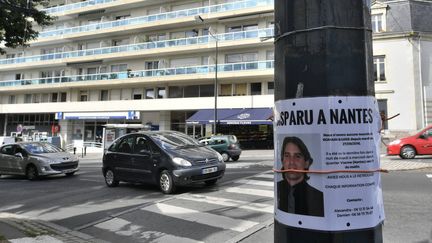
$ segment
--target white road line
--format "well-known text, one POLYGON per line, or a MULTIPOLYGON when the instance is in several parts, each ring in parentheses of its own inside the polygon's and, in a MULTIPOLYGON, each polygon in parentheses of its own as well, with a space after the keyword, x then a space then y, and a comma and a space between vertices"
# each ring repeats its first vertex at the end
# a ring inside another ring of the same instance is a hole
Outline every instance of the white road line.
POLYGON ((274 182, 270 181, 264 181, 249 179, 243 179, 245 180, 240 180, 235 182, 238 183, 250 185, 256 185, 263 186, 274 187, 274 182))
POLYGON ((141 210, 162 214, 167 216, 176 218, 192 222, 196 222, 214 227, 241 232, 245 231, 259 223, 251 221, 235 219, 223 216, 208 213, 190 209, 169 205, 162 203, 157 204, 142 208, 141 210))
POLYGON ((272 174, 262 174, 254 176, 254 178, 269 178, 273 179, 274 177, 274 175, 272 174))
POLYGON ((273 205, 258 203, 252 203, 245 201, 236 200, 223 198, 214 197, 198 195, 189 195, 187 196, 181 196, 176 198, 192 201, 199 202, 200 202, 228 207, 233 207, 238 208, 255 211, 267 213, 273 213, 274 207, 273 205))
POLYGON ((157 231, 140 231, 144 228, 142 226, 133 224, 133 223, 123 219, 119 218, 115 218, 108 221, 103 222, 99 224, 95 225, 95 227, 112 232, 118 235, 131 237, 140 239, 144 242, 149 242, 151 239, 151 242, 184 243, 188 242, 195 243, 201 243, 201 241, 196 241, 192 239, 172 235, 157 231))
POLYGON ((432 174, 426 174, 426 177, 430 178, 431 180, 432 178, 432 174))
POLYGON ((266 190, 254 189, 239 187, 233 187, 225 189, 226 192, 234 193, 251 195, 264 197, 268 197, 272 198, 274 197, 274 193, 273 189, 271 190, 266 190))

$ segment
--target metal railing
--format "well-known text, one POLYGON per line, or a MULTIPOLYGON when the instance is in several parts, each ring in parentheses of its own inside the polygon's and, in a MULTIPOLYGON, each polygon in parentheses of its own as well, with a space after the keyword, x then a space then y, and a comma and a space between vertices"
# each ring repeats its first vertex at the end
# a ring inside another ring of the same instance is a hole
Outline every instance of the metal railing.
POLYGON ((117 0, 89 0, 87 1, 70 4, 65 5, 61 6, 51 7, 43 9, 41 10, 49 14, 54 14, 62 12, 64 12, 76 9, 83 8, 88 6, 92 6, 101 4, 108 3, 116 1, 117 0))
POLYGON ((190 9, 169 12, 151 15, 137 17, 105 22, 61 29, 45 31, 39 33, 39 38, 49 37, 77 33, 93 31, 103 29, 107 29, 116 27, 123 26, 147 23, 152 22, 163 20, 172 19, 190 16, 194 16, 203 14, 216 13, 222 12, 242 9, 260 6, 273 5, 273 0, 245 0, 236 2, 208 6, 190 9))
MULTIPOLYGON (((0 87, 7 87, 33 85, 78 82, 92 81, 103 80, 124 79, 148 77, 172 76, 175 75, 200 74, 206 74, 215 72, 215 65, 204 65, 200 66, 183 67, 159 69, 145 70, 121 72, 104 73, 83 75, 67 76, 32 79, 0 81, 0 87)), ((244 71, 249 70, 257 70, 274 69, 274 60, 268 60, 266 61, 260 61, 236 63, 224 64, 219 64, 217 69, 219 72, 244 71)))
MULTIPOLYGON (((133 52, 143 50, 181 46, 185 46, 192 45, 209 43, 215 41, 215 39, 209 35, 185 38, 168 40, 163 41, 149 42, 133 44, 117 46, 74 51, 31 56, 5 59, 0 59, 0 65, 11 64, 34 62, 60 59, 80 57, 96 55, 117 53, 126 52, 133 52)), ((274 32, 273 28, 267 28, 265 29, 261 29, 245 31, 226 33, 216 35, 219 41, 228 41, 264 37, 272 37, 274 32)))

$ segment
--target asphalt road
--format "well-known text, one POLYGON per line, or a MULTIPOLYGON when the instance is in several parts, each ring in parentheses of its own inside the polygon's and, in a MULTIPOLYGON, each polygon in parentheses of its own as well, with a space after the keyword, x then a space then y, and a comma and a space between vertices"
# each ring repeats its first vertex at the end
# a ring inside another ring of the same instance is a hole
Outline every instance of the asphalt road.
MULTIPOLYGON (((266 154, 242 158, 239 162, 231 162, 225 176, 216 187, 208 188, 201 184, 181 189, 176 195, 162 195, 156 186, 123 183, 117 188, 106 188, 100 169, 102 164, 96 161, 87 161, 81 165, 81 169, 74 177, 55 176, 36 181, 29 181, 21 177, 4 176, 0 178, 0 212, 5 212, 33 217, 47 221, 110 241, 114 239, 133 243, 137 236, 133 227, 142 227, 150 234, 138 237, 160 237, 163 232, 169 232, 173 235, 178 234, 179 225, 190 229, 190 233, 180 232, 190 237, 198 237, 195 241, 221 242, 228 237, 234 237, 239 232, 226 229, 220 232, 208 225, 204 227, 202 223, 184 223, 184 220, 168 213, 170 208, 187 208, 189 216, 197 214, 190 210, 198 208, 225 217, 232 217, 250 223, 267 221, 272 218, 272 214, 245 210, 243 204, 235 210, 228 208, 214 208, 207 204, 214 200, 229 197, 227 189, 232 187, 245 188, 238 182, 244 178, 253 178, 253 176, 271 170, 273 161, 266 154), (124 224, 124 222, 133 222, 126 231, 113 232, 113 227, 124 224), (105 232, 111 230, 110 235, 105 232)), ((432 196, 432 168, 413 171, 393 171, 382 176, 382 181, 386 218, 383 230, 384 242, 410 242, 421 243, 432 242, 432 212, 431 208, 432 196)), ((250 195, 217 202, 228 203, 249 201, 263 205, 272 205, 272 198, 268 197, 257 198, 250 195)), ((257 235, 246 242, 272 242, 272 231, 257 233, 257 235)), ((432 163, 432 157, 421 157, 416 161, 424 163, 432 163)), ((396 157, 391 157, 389 161, 405 163, 396 157)), ((267 179, 265 184, 273 180, 267 179)))

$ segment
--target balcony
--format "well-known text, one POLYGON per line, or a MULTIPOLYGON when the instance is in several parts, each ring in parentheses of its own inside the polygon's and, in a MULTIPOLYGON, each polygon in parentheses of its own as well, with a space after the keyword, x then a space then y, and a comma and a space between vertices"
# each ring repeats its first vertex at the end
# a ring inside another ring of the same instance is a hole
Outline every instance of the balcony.
MULTIPOLYGON (((127 83, 122 81, 133 82, 135 79, 138 84, 153 78, 159 78, 168 77, 167 81, 172 81, 175 79, 182 80, 185 76, 192 75, 189 79, 192 80, 199 78, 193 75, 204 75, 200 78, 205 78, 213 79, 215 76, 209 74, 214 73, 216 66, 214 65, 205 65, 199 66, 158 69, 122 72, 67 76, 31 79, 16 80, 4 81, 0 81, 0 86, 3 92, 8 91, 7 87, 21 87, 26 89, 31 88, 32 85, 39 85, 35 88, 41 89, 41 85, 56 85, 57 88, 66 84, 73 84, 84 85, 90 83, 94 85, 101 85, 100 81, 118 81, 115 83, 122 85, 127 83)), ((218 64, 218 73, 221 79, 232 79, 241 76, 240 74, 246 71, 272 71, 274 68, 274 60, 270 60, 266 61, 261 61, 237 63, 225 64, 218 64)), ((265 74, 272 76, 273 72, 265 74)), ((109 85, 110 83, 105 82, 104 85, 109 85)), ((251 76, 256 76, 255 72, 251 76)))
POLYGON ((152 15, 138 17, 119 20, 100 23, 67 28, 41 32, 39 34, 39 38, 59 37, 72 38, 66 35, 79 34, 81 35, 86 34, 95 35, 94 31, 98 31, 102 30, 109 31, 124 31, 125 27, 140 28, 136 25, 152 23, 158 21, 171 20, 178 21, 179 18, 188 17, 193 17, 197 15, 212 14, 258 7, 257 8, 264 6, 273 6, 273 0, 246 0, 235 2, 222 4, 203 7, 169 12, 152 15))
MULTIPOLYGON (((213 37, 207 35, 203 36, 168 40, 165 41, 149 42, 118 46, 92 49, 57 53, 5 59, 0 60, 0 65, 23 64, 26 65, 15 65, 12 67, 5 66, 0 68, 6 70, 24 68, 28 69, 30 67, 29 63, 40 62, 37 66, 41 67, 42 62, 53 60, 59 60, 59 63, 47 62, 46 64, 50 66, 67 62, 90 61, 96 58, 101 59, 112 57, 114 53, 121 57, 126 58, 130 55, 145 55, 145 52, 140 52, 150 50, 174 47, 189 47, 196 48, 196 45, 207 44, 215 41, 213 37), (82 57, 88 57, 84 61, 82 57)), ((225 42, 250 39, 264 37, 271 37, 275 34, 272 28, 265 29, 262 29, 219 34, 215 36, 219 39, 219 44, 225 42)), ((159 50, 159 53, 164 51, 163 50, 159 50)))
POLYGON ((43 9, 43 11, 50 15, 61 14, 68 11, 79 9, 91 6, 99 5, 101 4, 110 3, 115 1, 117 0, 89 0, 87 1, 81 2, 54 7, 43 9))

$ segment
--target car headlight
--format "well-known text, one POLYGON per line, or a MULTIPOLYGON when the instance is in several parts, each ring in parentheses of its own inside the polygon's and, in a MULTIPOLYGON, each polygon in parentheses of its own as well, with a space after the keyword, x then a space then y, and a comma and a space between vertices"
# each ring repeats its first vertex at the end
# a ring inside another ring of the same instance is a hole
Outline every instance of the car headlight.
POLYGON ((389 143, 389 145, 396 145, 400 143, 401 141, 402 140, 399 139, 395 140, 389 143))
POLYGON ((217 155, 219 162, 223 162, 224 160, 221 154, 217 152, 217 155))
POLYGON ((192 166, 192 165, 189 161, 182 158, 176 157, 174 159, 173 157, 173 162, 178 165, 183 166, 192 166))

